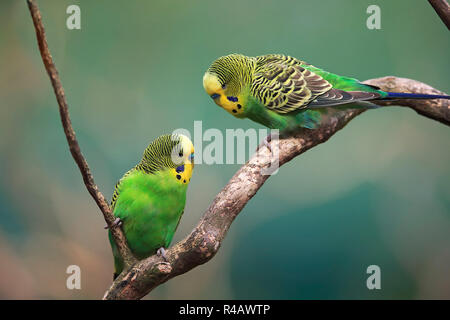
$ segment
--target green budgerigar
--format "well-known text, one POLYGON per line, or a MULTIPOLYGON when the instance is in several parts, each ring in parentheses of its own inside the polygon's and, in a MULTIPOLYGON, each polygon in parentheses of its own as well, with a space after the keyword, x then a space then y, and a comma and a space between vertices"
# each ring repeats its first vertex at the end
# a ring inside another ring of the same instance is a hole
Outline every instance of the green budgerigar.
MULTIPOLYGON (((164 253, 164 248, 168 247, 178 226, 185 207, 187 188, 191 178, 194 166, 194 148, 190 139, 183 135, 173 135, 161 135, 147 147, 140 162, 120 179, 115 188, 111 203, 113 214, 117 218, 115 223, 120 223, 122 227, 129 246, 136 258, 141 259, 145 258, 156 253, 164 253)), ((109 237, 114 257, 115 270, 114 279, 123 271, 123 262, 110 231, 109 237)))
POLYGON ((203 77, 203 83, 205 90, 215 103, 237 118, 248 118, 269 128, 284 130, 294 130, 300 127, 315 129, 320 123, 321 115, 327 107, 345 107, 376 108, 375 100, 394 99, 450 99, 449 96, 386 92, 375 86, 364 84, 353 78, 341 76, 328 72, 292 57, 279 54, 272 54, 255 57, 248 57, 237 53, 219 58, 213 62, 203 77))

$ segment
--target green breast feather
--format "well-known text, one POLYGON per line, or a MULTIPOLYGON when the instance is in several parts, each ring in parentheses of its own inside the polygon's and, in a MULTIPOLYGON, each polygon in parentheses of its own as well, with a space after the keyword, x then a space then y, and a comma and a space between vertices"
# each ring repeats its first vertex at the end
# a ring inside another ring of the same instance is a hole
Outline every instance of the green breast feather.
MULTIPOLYGON (((125 177, 118 185, 118 196, 114 206, 114 216, 119 217, 123 222, 122 227, 131 250, 137 259, 142 259, 156 253, 157 250, 162 247, 167 248, 170 244, 185 207, 187 185, 182 185, 176 182, 168 171, 150 175, 136 170, 134 170, 125 177)), ((119 274, 123 267, 121 259, 114 242, 110 236, 110 241, 114 251, 116 273, 119 274)))

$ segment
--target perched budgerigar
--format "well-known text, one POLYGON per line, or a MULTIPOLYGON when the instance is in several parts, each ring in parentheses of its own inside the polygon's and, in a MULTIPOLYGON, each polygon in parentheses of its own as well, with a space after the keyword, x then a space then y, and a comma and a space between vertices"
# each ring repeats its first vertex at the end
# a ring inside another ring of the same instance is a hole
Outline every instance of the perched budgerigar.
POLYGON ((231 114, 238 118, 248 118, 270 128, 284 130, 291 130, 301 127, 313 129, 320 124, 321 114, 326 107, 354 107, 371 108, 378 107, 373 101, 388 99, 450 99, 450 96, 446 96, 400 93, 385 92, 374 86, 364 84, 353 78, 345 77, 328 72, 292 57, 279 54, 272 54, 255 57, 249 57, 238 54, 232 54, 227 56, 221 57, 214 61, 204 75, 203 84, 206 91, 215 102, 231 114))
MULTIPOLYGON (((187 188, 191 178, 194 166, 194 148, 190 139, 183 135, 161 135, 147 147, 140 162, 120 179, 116 186, 111 203, 114 216, 118 218, 116 222, 121 224, 129 246, 136 258, 142 259, 158 252, 164 253, 164 248, 168 248, 183 213, 185 205, 187 188)), ((120 274, 123 268, 123 262, 110 232, 109 237, 114 257, 115 267, 115 277, 120 274)))

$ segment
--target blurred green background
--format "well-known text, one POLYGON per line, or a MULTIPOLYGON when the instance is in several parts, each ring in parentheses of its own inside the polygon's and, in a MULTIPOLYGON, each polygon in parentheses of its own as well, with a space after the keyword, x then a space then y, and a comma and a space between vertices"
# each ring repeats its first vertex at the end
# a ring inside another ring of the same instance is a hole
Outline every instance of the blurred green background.
MULTIPOLYGON (((237 120, 218 108, 203 91, 202 75, 211 62, 219 56, 236 52, 252 55, 283 52, 333 72, 362 79, 391 75, 417 79, 443 91, 450 92, 450 41, 448 31, 426 0, 390 0, 204 1, 43 1, 38 0, 50 47, 66 91, 72 119, 79 141, 100 188, 109 199, 117 179, 137 162, 148 143, 159 135, 181 127, 192 131, 194 120, 203 120, 203 128, 249 128, 259 126, 246 120, 237 120), (81 6, 81 30, 67 30, 66 9, 71 3, 81 6), (375 3, 381 7, 381 30, 366 29, 367 7, 375 3)), ((444 125, 420 116, 410 109, 394 107, 369 111, 358 117, 328 142, 295 159, 269 180, 238 216, 216 257, 208 263, 157 288, 147 297, 163 299, 226 299, 230 298, 273 299, 385 299, 450 298, 450 129, 444 125), (381 266, 381 290, 368 291, 366 268, 372 264, 381 266)), ((1 0, 0 5, 0 260, 0 298, 96 299, 101 297, 110 284, 113 270, 111 254, 102 216, 86 190, 65 142, 54 95, 38 52, 33 26, 25 1, 1 0), (72 264, 80 265, 82 274, 82 290, 67 290, 65 269, 72 264)), ((190 232, 214 197, 240 165, 197 165, 189 188, 186 211, 174 240, 178 241, 190 232)))

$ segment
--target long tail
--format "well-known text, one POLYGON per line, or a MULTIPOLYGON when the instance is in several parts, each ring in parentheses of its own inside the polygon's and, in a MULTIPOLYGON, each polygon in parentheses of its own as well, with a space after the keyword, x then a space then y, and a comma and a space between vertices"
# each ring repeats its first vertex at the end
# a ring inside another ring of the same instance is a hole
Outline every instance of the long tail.
POLYGON ((450 95, 440 95, 422 94, 408 93, 404 93, 386 92, 388 95, 382 99, 431 99, 450 99, 450 95))

